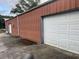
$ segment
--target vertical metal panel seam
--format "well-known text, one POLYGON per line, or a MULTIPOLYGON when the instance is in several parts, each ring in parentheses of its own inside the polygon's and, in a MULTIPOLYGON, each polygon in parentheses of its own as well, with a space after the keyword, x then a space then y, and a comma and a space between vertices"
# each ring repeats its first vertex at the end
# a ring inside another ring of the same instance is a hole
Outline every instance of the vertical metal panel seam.
POLYGON ((20 30, 19 25, 19 20, 17 15, 17 27, 18 37, 19 35, 19 28, 20 30))

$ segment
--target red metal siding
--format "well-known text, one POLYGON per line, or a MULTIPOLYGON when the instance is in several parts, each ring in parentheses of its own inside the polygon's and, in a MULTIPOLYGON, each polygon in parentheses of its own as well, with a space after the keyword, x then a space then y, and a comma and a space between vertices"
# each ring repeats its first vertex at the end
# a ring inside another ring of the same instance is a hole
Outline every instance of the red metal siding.
MULTIPOLYGON (((57 13, 68 10, 73 9, 77 7, 79 7, 79 1, 78 3, 79 0, 58 0, 56 1, 46 5, 33 10, 29 12, 22 15, 18 16, 19 22, 19 29, 20 29, 19 33, 20 37, 33 41, 39 43, 41 42, 41 30, 40 32, 41 26, 41 16, 52 14, 57 13)), ((16 35, 17 35, 17 31, 18 33, 17 28, 17 23, 16 25, 17 21, 16 19, 13 19, 12 22, 14 25, 13 29, 13 33, 11 34, 16 35)))
POLYGON ((28 39, 32 41, 39 42, 36 40, 41 40, 37 38, 40 38, 40 33, 39 35, 40 29, 40 19, 39 21, 38 16, 34 15, 35 12, 34 11, 31 13, 25 14, 19 18, 20 24, 20 37, 28 39), (29 18, 29 16, 30 16, 30 17, 29 18), (23 18, 23 19, 22 20, 22 18, 23 18))
POLYGON ((8 27, 9 24, 13 25, 12 26, 12 34, 10 35, 17 36, 18 36, 17 24, 17 19, 15 17, 13 20, 9 20, 5 22, 6 26, 8 27))
POLYGON ((15 18, 12 22, 12 35, 14 36, 18 36, 18 32, 17 25, 17 18, 15 18))
POLYGON ((78 7, 79 9, 79 0, 76 0, 76 7, 78 7))

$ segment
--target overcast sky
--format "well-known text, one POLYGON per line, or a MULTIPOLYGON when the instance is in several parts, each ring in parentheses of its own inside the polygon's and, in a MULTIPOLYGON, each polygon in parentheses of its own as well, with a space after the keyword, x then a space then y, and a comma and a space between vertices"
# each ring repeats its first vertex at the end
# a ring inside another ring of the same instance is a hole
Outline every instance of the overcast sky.
POLYGON ((0 0, 0 14, 6 15, 10 15, 11 8, 12 9, 15 5, 17 2, 18 4, 18 0, 0 0))

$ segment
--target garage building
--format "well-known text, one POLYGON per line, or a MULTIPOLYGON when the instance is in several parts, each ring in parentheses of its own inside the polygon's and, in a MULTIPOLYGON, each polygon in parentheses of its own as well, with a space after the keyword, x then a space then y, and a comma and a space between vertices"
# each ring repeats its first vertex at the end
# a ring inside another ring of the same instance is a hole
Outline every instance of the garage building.
POLYGON ((8 29, 10 34, 14 36, 18 36, 24 39, 24 40, 28 40, 38 43, 38 44, 43 43, 53 46, 61 48, 72 52, 79 53, 79 0, 52 0, 54 1, 50 1, 36 7, 24 13, 17 16, 10 20, 6 21, 6 26, 8 29))

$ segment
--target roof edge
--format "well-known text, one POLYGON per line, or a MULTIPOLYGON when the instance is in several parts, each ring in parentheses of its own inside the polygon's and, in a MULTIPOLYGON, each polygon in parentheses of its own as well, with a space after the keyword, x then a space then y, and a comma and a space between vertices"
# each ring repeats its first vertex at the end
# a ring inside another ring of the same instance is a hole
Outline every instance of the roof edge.
MULTIPOLYGON (((46 5, 56 1, 58 0, 50 0, 52 1, 48 1, 44 3, 32 8, 23 13, 18 15, 13 18, 13 19, 17 17, 27 13, 36 9, 46 5)), ((10 20, 12 20, 11 18, 10 20)))

